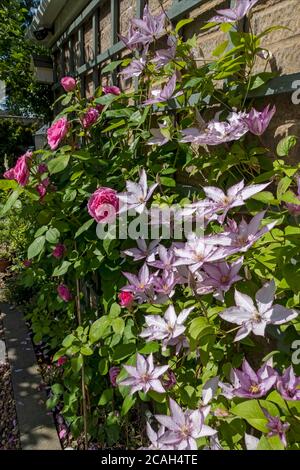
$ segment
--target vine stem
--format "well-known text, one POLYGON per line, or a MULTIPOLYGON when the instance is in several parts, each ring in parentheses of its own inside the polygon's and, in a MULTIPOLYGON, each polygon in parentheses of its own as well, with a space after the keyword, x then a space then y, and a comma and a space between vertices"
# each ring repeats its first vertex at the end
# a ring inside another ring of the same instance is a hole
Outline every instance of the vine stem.
MULTIPOLYGON (((86 451, 88 447, 88 443, 87 420, 87 399, 85 387, 85 371, 84 358, 82 355, 81 381, 82 397, 83 420, 84 426, 84 447, 86 451)), ((79 280, 76 276, 76 305, 78 324, 80 326, 82 325, 82 321, 80 301, 80 287, 79 280)))

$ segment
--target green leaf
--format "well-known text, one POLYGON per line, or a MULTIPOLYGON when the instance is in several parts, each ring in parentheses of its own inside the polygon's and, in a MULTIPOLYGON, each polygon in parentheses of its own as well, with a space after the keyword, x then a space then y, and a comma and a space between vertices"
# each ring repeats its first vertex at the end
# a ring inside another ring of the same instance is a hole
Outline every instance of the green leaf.
POLYGON ((262 436, 258 444, 257 449, 258 450, 285 450, 284 446, 281 441, 278 435, 276 435, 271 437, 263 436, 262 436))
POLYGON ((212 55, 217 57, 222 55, 225 51, 227 48, 229 44, 229 41, 227 40, 221 43, 216 47, 212 53, 212 55))
POLYGON ((192 18, 186 18, 188 19, 183 19, 178 22, 175 28, 176 33, 178 33, 180 29, 194 21, 194 19, 192 18))
POLYGON ((281 179, 277 187, 277 199, 278 197, 279 201, 286 192, 290 186, 292 182, 292 179, 287 176, 285 176, 285 177, 281 179))
POLYGON ((0 215, 1 217, 5 215, 6 213, 10 211, 10 210, 15 204, 23 190, 22 188, 19 188, 17 189, 11 193, 3 207, 0 213, 0 215))
POLYGON ((85 356, 89 356, 93 355, 93 350, 88 346, 82 346, 80 349, 81 354, 85 356))
POLYGON ((45 236, 41 236, 37 238, 36 238, 30 246, 29 245, 28 252, 28 259, 31 259, 37 256, 41 253, 44 248, 46 239, 45 240, 45 236))
POLYGON ((123 344, 117 345, 113 354, 113 361, 119 361, 123 360, 129 356, 130 356, 136 352, 136 348, 135 344, 131 343, 127 344, 123 344))
POLYGON ((160 181, 163 186, 172 187, 176 187, 176 182, 173 178, 165 177, 160 177, 160 181))
POLYGON ((258 430, 262 432, 268 432, 268 428, 266 427, 267 419, 262 410, 261 406, 267 409, 270 414, 274 416, 278 415, 278 409, 276 405, 270 402, 263 400, 258 401, 256 400, 248 400, 233 407, 231 411, 234 415, 238 416, 244 419, 253 427, 258 430))
POLYGON ((272 193, 268 191, 263 191, 261 192, 256 194, 250 197, 255 200, 256 200, 265 204, 270 204, 276 202, 272 193))
POLYGON ((292 136, 288 136, 283 139, 278 143, 277 148, 277 155, 281 157, 288 156, 290 151, 297 143, 297 137, 293 135, 292 136))
POLYGON ((135 405, 136 401, 136 396, 131 395, 127 395, 124 400, 122 405, 121 412, 121 416, 126 416, 126 415, 133 406, 135 405))
POLYGON ((126 122, 125 119, 122 119, 118 121, 114 123, 113 123, 101 131, 104 132, 102 133, 108 132, 122 126, 127 123, 126 122))
POLYGON ((113 397, 113 388, 107 388, 109 389, 105 389, 102 393, 98 403, 99 406, 103 406, 112 401, 113 397))
POLYGON ((11 189, 17 189, 18 187, 18 183, 14 180, 9 180, 3 179, 5 180, 0 180, 0 189, 5 191, 11 189))
POLYGON ((115 318, 119 316, 121 312, 121 308, 119 304, 115 302, 111 305, 109 315, 110 318, 115 318))
POLYGON ((110 105, 113 101, 117 100, 120 96, 120 95, 107 94, 95 99, 95 103, 97 104, 106 105, 110 105))
POLYGON ((81 355, 77 356, 79 357, 73 358, 71 360, 71 366, 74 373, 79 373, 82 367, 83 363, 83 356, 81 355))
POLYGON ((118 61, 113 61, 107 65, 101 70, 101 74, 104 74, 108 72, 113 72, 118 66, 122 64, 123 60, 116 60, 118 61))
POLYGON ((98 368, 100 375, 106 375, 108 372, 109 367, 109 363, 107 358, 103 358, 99 360, 98 368))
POLYGON ((75 337, 73 334, 71 334, 67 335, 64 339, 62 345, 65 347, 63 348, 68 348, 72 345, 76 338, 75 337))
POLYGON ((91 326, 89 334, 89 339, 92 344, 98 341, 103 337, 107 335, 110 325, 110 321, 108 317, 109 316, 102 316, 102 317, 95 321, 91 326))
POLYGON ((59 266, 54 269, 52 276, 61 276, 67 273, 68 270, 72 263, 68 261, 63 261, 63 263, 59 266))
POLYGON ((57 244, 59 240, 60 234, 60 232, 55 228, 51 228, 47 231, 46 235, 46 239, 49 243, 53 244, 57 244))
POLYGON ((189 327, 189 333, 192 339, 197 340, 209 334, 213 334, 214 331, 212 327, 206 318, 202 317, 199 317, 194 319, 191 323, 189 327))
POLYGON ((56 383, 51 386, 51 390, 53 394, 58 395, 60 395, 64 393, 64 387, 60 384, 56 383))
POLYGON ((138 349, 139 353, 144 354, 148 354, 157 352, 160 350, 160 346, 158 342, 152 341, 150 342, 145 344, 145 345, 138 349))
POLYGON ((91 219, 86 222, 79 228, 75 234, 75 238, 77 238, 83 233, 89 229, 93 224, 95 222, 94 219, 91 219))
POLYGON ((70 155, 61 155, 53 159, 48 162, 48 167, 50 174, 55 174, 60 172, 64 170, 68 165, 70 159, 70 155))
POLYGON ((119 335, 122 335, 125 327, 125 323, 124 320, 120 317, 116 318, 115 317, 112 321, 112 327, 114 332, 119 335))

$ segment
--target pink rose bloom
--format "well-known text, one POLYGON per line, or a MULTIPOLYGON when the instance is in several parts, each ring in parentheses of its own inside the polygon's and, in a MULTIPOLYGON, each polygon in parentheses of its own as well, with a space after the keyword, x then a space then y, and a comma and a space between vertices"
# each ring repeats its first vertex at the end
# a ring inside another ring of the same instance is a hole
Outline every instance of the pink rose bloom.
POLYGON ((119 367, 113 366, 115 367, 111 367, 109 371, 109 376, 110 382, 113 387, 116 387, 117 385, 116 379, 119 374, 121 369, 119 367))
POLYGON ((25 186, 28 182, 30 174, 28 166, 28 162, 32 157, 32 152, 28 151, 25 154, 20 157, 19 158, 16 163, 15 167, 9 170, 4 173, 4 178, 7 179, 13 179, 18 182, 21 186, 25 186))
POLYGON ((61 284, 57 287, 57 291, 60 298, 66 302, 68 302, 72 300, 72 295, 69 290, 68 287, 63 284, 61 284))
POLYGON ((96 190, 90 198, 88 202, 88 211, 91 216, 98 222, 104 223, 111 222, 115 220, 116 214, 119 208, 119 201, 117 197, 117 192, 111 188, 101 187, 96 190))
POLYGON ((41 182, 36 188, 38 193, 39 193, 41 199, 43 199, 45 196, 47 192, 47 189, 50 183, 50 181, 48 177, 41 181, 41 182))
POLYGON ((105 94, 109 94, 120 95, 121 93, 121 91, 119 87, 115 86, 107 86, 103 87, 103 93, 105 94))
POLYGON ((52 252, 52 256, 58 259, 62 258, 64 256, 66 249, 65 245, 60 243, 56 245, 52 252))
POLYGON ((46 164, 42 163, 41 165, 40 163, 37 170, 39 174, 43 174, 47 172, 48 170, 48 166, 46 164))
POLYGON ((66 76, 61 79, 61 85, 64 89, 66 92, 70 92, 74 90, 76 87, 76 80, 72 77, 66 76))
POLYGON ((85 115, 83 119, 83 126, 85 129, 90 127, 98 120, 99 116, 99 111, 95 108, 90 108, 85 115))
POLYGON ((48 143, 51 149, 52 150, 56 150, 58 147, 61 141, 64 139, 68 132, 69 128, 69 123, 67 119, 68 118, 63 117, 58 120, 52 124, 52 125, 47 131, 47 133, 48 143))
POLYGON ((12 168, 8 170, 4 173, 3 177, 6 179, 10 180, 14 180, 15 178, 14 168, 12 168))
POLYGON ((99 104, 98 103, 95 107, 99 113, 99 114, 102 113, 102 112, 105 107, 104 105, 99 104))
POLYGON ((123 291, 118 294, 119 302, 120 300, 120 305, 123 307, 128 307, 132 305, 134 299, 134 295, 130 292, 123 291))
POLYGON ((66 363, 68 359, 67 358, 66 356, 61 356, 57 361, 57 365, 60 367, 66 363))

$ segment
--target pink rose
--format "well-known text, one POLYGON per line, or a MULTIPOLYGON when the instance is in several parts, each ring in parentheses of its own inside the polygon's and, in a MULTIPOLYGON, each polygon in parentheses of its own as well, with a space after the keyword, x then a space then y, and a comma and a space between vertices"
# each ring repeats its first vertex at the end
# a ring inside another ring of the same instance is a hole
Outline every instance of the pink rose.
POLYGON ((48 143, 51 149, 52 150, 56 150, 58 147, 61 141, 64 139, 68 132, 69 128, 69 123, 67 119, 68 118, 63 117, 53 123, 51 127, 47 130, 48 143))
POLYGON ((66 249, 65 245, 60 243, 56 245, 52 252, 52 256, 58 259, 62 258, 64 256, 66 249))
POLYGON ((90 108, 85 115, 83 119, 83 126, 85 129, 90 127, 91 126, 98 120, 99 116, 99 111, 95 108, 90 108))
POLYGON ((105 107, 104 105, 99 104, 98 103, 95 107, 99 113, 99 114, 102 113, 102 112, 105 107))
POLYGON ((40 163, 37 170, 39 174, 43 174, 47 172, 48 170, 48 166, 46 164, 42 163, 41 165, 40 163))
POLYGON ((66 92, 70 92, 74 90, 76 87, 76 80, 72 77, 66 76, 61 79, 61 84, 64 89, 66 92))
POLYGON ((115 86, 107 86, 103 87, 103 93, 105 94, 109 94, 120 95, 121 93, 121 91, 119 87, 115 86))
POLYGON ((28 165, 29 160, 32 158, 32 152, 28 151, 25 154, 20 157, 19 158, 16 163, 15 167, 9 170, 4 173, 4 178, 7 179, 13 179, 18 182, 21 186, 25 186, 28 182, 30 174, 29 170, 28 165))
POLYGON ((57 287, 57 291, 60 298, 66 302, 68 302, 72 300, 72 295, 69 290, 68 287, 63 284, 62 284, 57 287))
POLYGON ((134 295, 130 292, 123 291, 118 294, 118 296, 119 300, 122 307, 130 307, 132 304, 134 299, 134 295))
POLYGON ((116 214, 119 208, 119 201, 117 196, 117 192, 111 188, 101 187, 96 190, 90 198, 88 202, 88 211, 91 216, 98 222, 104 223, 111 222, 115 220, 116 214))
POLYGON ((109 371, 109 378, 112 386, 115 387, 117 386, 117 382, 116 381, 117 377, 119 374, 121 370, 119 367, 113 366, 115 367, 111 367, 109 371))
POLYGON ((15 178, 14 168, 12 168, 8 170, 4 173, 3 177, 6 179, 10 180, 14 180, 15 178))
POLYGON ((66 363, 68 359, 66 356, 63 356, 59 357, 57 361, 57 365, 60 367, 66 363))
POLYGON ((50 180, 48 177, 41 181, 41 182, 36 188, 38 193, 39 193, 41 199, 43 199, 45 196, 47 192, 47 189, 50 184, 50 180))

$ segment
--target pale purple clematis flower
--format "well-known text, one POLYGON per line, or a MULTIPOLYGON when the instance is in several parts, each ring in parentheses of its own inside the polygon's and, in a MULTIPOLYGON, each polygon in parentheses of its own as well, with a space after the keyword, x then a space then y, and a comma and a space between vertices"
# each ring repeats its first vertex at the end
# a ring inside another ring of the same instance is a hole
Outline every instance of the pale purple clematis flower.
POLYGON ((246 113, 242 112, 232 112, 228 117, 226 121, 219 121, 217 116, 211 121, 207 123, 205 127, 201 129, 195 128, 184 129, 180 132, 185 136, 179 141, 183 143, 192 143, 200 145, 219 145, 231 141, 238 140, 249 131, 248 127, 244 120, 246 113))
POLYGON ((299 199, 299 205, 297 204, 290 203, 286 203, 286 206, 289 212, 296 217, 300 215, 300 178, 298 175, 297 182, 297 195, 294 196, 298 199, 299 199))
POLYGON ((128 35, 127 37, 126 37, 119 34, 118 36, 125 45, 126 47, 127 48, 133 51, 143 45, 142 41, 141 40, 141 35, 135 28, 131 23, 129 30, 128 35))
POLYGON ((260 229, 260 225, 265 215, 265 210, 255 215, 248 225, 244 218, 238 226, 235 221, 231 220, 227 221, 227 227, 225 227, 225 231, 217 235, 208 236, 206 239, 207 243, 228 247, 228 252, 227 254, 239 252, 247 252, 251 246, 265 234, 271 230, 275 226, 277 222, 275 221, 265 225, 265 226, 260 229))
POLYGON ((169 47, 170 48, 166 49, 157 50, 155 58, 151 62, 155 64, 158 69, 165 66, 166 65, 175 58, 177 46, 177 39, 173 36, 169 36, 167 42, 167 43, 169 47))
POLYGON ((170 133, 167 126, 163 124, 159 124, 159 128, 155 129, 156 128, 151 128, 150 131, 153 136, 147 141, 147 145, 155 145, 162 146, 169 142, 170 138, 170 133))
POLYGON ((174 95, 175 90, 176 86, 176 73, 173 74, 173 75, 167 83, 162 89, 155 89, 151 90, 151 95, 152 93, 153 98, 147 100, 142 104, 145 105, 149 105, 158 103, 163 102, 165 102, 182 94, 182 92, 180 92, 174 95))
POLYGON ((176 259, 175 254, 173 248, 171 248, 167 249, 164 245, 159 245, 158 248, 157 253, 158 251, 159 260, 157 260, 149 262, 149 266, 150 265, 156 268, 166 271, 174 271, 174 268, 175 269, 173 265, 176 259))
POLYGON ((207 381, 203 386, 202 391, 202 404, 203 406, 207 406, 212 400, 216 394, 218 388, 219 380, 219 376, 215 376, 207 381))
POLYGON ((160 315, 149 315, 145 316, 145 320, 147 328, 143 330, 140 336, 148 341, 162 340, 162 348, 163 352, 172 342, 172 345, 176 345, 176 339, 182 335, 185 331, 186 327, 185 328, 184 323, 194 307, 189 308, 185 309, 177 316, 173 305, 170 305, 162 318, 160 315))
POLYGON ((300 377, 296 377, 292 365, 284 371, 283 375, 278 377, 277 382, 277 388, 282 397, 286 400, 291 401, 296 401, 300 400, 300 377))
POLYGON ((175 287, 178 283, 179 279, 178 275, 171 271, 164 271, 161 276, 162 277, 155 276, 153 280, 153 287, 155 291, 156 295, 155 299, 155 303, 164 303, 168 301, 175 293, 175 287))
POLYGON ((130 393, 131 395, 138 391, 142 391, 146 393, 150 390, 153 390, 159 393, 165 393, 165 389, 163 387, 159 378, 161 376, 166 372, 169 367, 168 365, 164 366, 155 367, 153 361, 153 353, 146 357, 138 353, 137 354, 136 367, 125 365, 123 366, 126 371, 129 375, 129 377, 119 382, 119 385, 130 386, 131 388, 130 393))
POLYGON ((280 417, 276 416, 272 416, 264 407, 261 407, 264 414, 268 420, 266 426, 269 430, 268 437, 279 436, 280 440, 285 448, 287 445, 286 433, 290 426, 289 423, 281 421, 280 417))
POLYGON ((216 436, 211 436, 209 439, 209 446, 206 446, 203 450, 217 451, 224 450, 221 445, 219 441, 217 434, 216 436))
POLYGON ((188 236, 188 240, 186 243, 184 248, 175 248, 174 251, 178 259, 175 261, 174 266, 187 265, 193 273, 200 268, 203 264, 219 260, 225 257, 224 250, 221 248, 216 248, 211 244, 207 244, 203 238, 198 238, 193 232, 188 236))
POLYGON ((121 202, 125 203, 125 206, 121 207, 119 213, 133 209, 140 214, 144 211, 146 207, 146 203, 148 202, 157 186, 158 186, 158 183, 153 184, 148 190, 147 179, 147 174, 143 168, 140 172, 140 178, 139 183, 128 181, 126 183, 127 192, 123 193, 119 193, 117 196, 121 202))
POLYGON ((123 272, 123 275, 127 278, 130 284, 125 286, 120 290, 127 292, 132 292, 135 296, 137 300, 142 301, 148 300, 147 299, 148 290, 151 290, 153 283, 154 275, 150 274, 148 266, 145 263, 140 270, 137 276, 131 273, 127 272, 123 272))
POLYGON ((142 57, 138 59, 133 59, 129 66, 128 66, 122 70, 119 74, 119 75, 123 75, 124 79, 129 79, 133 77, 138 77, 142 74, 145 67, 146 63, 145 59, 142 57))
POLYGON ((217 10, 218 15, 210 19, 210 22, 219 23, 234 23, 239 21, 243 19, 258 1, 259 0, 237 0, 237 6, 233 8, 217 10))
POLYGON ((226 398, 231 399, 234 397, 249 398, 260 398, 266 395, 267 392, 275 385, 277 378, 277 373, 266 362, 256 373, 251 367, 248 362, 244 359, 242 366, 242 370, 236 369, 232 369, 231 376, 232 385, 220 382, 219 385, 222 389, 222 393, 226 398))
POLYGON ((170 398, 169 403, 171 415, 170 416, 162 415, 155 415, 157 421, 169 430, 160 438, 160 442, 165 444, 174 446, 174 449, 179 450, 197 450, 197 444, 196 439, 202 437, 215 435, 216 431, 210 427, 204 424, 204 415, 202 411, 198 410, 193 411, 189 410, 183 411, 179 405, 174 400, 170 398))
POLYGON ((276 112, 276 106, 274 105, 271 110, 269 105, 263 109, 265 110, 259 112, 254 107, 244 119, 248 127, 250 132, 255 135, 260 136, 265 132, 269 125, 271 120, 276 112))
POLYGON ((133 27, 137 28, 140 36, 139 38, 139 42, 145 45, 148 45, 156 39, 164 32, 166 16, 164 12, 158 15, 151 15, 148 6, 146 5, 143 12, 143 19, 139 19, 135 18, 131 20, 133 27))
POLYGON ((223 224, 228 211, 232 208, 244 205, 245 201, 250 198, 254 195, 264 190, 270 183, 262 184, 258 184, 250 185, 244 188, 244 180, 243 180, 229 188, 226 193, 220 189, 216 187, 204 187, 203 189, 208 199, 214 203, 215 203, 215 211, 222 211, 222 215, 218 217, 219 222, 223 224))
POLYGON ((274 305, 273 304, 276 288, 274 280, 272 280, 264 285, 255 295, 257 307, 255 306, 253 300, 247 295, 235 290, 235 298, 236 306, 225 309, 220 315, 221 318, 227 321, 241 326, 237 333, 234 341, 239 341, 247 336, 252 332, 256 335, 260 336, 264 336, 266 326, 270 324, 280 325, 292 320, 298 316, 298 311, 290 309, 278 304, 274 305))
POLYGON ((224 301, 223 293, 228 291, 232 285, 242 279, 242 277, 238 275, 238 273, 242 267, 244 258, 242 257, 232 263, 220 262, 215 264, 211 263, 204 264, 202 268, 206 275, 205 277, 198 282, 196 290, 198 294, 206 293, 210 292, 214 292, 214 296, 219 300, 224 301))
POLYGON ((246 449, 249 451, 257 450, 258 445, 259 443, 259 439, 254 436, 250 435, 246 433, 245 432, 245 437, 244 435, 246 449))
POLYGON ((148 247, 144 239, 140 238, 136 240, 138 247, 124 250, 122 253, 128 256, 133 257, 133 261, 139 261, 145 258, 147 262, 153 262, 158 251, 159 240, 154 240, 150 242, 149 246, 148 247))
POLYGON ((165 428, 164 426, 160 426, 160 427, 156 433, 147 421, 146 430, 147 428, 147 435, 151 443, 150 447, 145 448, 141 448, 141 450, 174 450, 174 446, 167 446, 160 442, 160 438, 165 434, 165 428))

